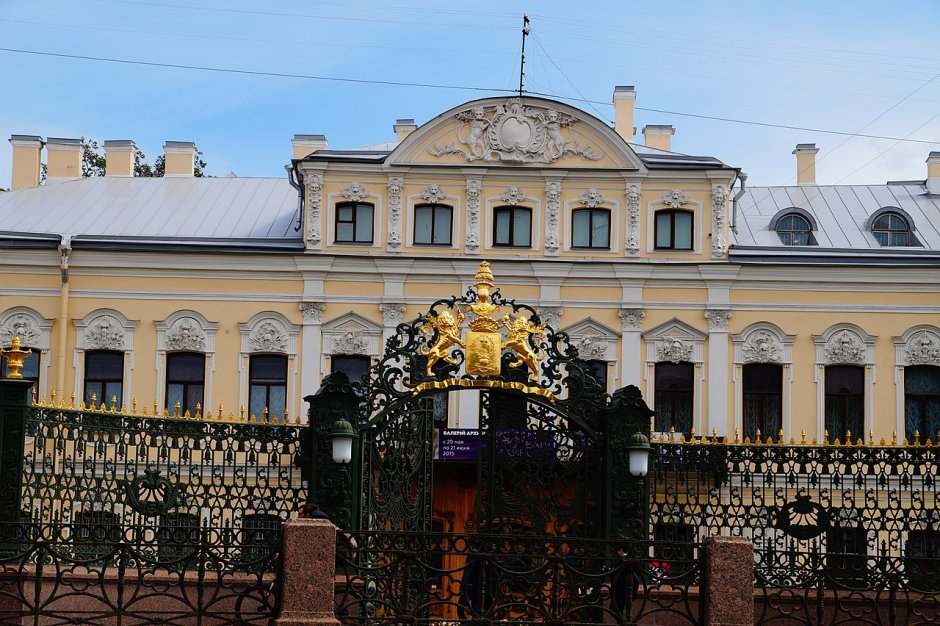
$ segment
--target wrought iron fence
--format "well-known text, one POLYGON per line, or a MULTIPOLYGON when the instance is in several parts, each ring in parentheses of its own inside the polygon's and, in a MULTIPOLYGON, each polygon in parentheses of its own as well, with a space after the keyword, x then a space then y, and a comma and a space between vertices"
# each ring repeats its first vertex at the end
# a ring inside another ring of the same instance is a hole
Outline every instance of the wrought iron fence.
POLYGON ((509 620, 515 623, 616 624, 648 623, 664 619, 673 624, 702 624, 702 607, 698 600, 702 549, 697 543, 588 540, 546 536, 427 533, 374 531, 339 534, 337 541, 336 617, 346 625, 417 623, 492 623, 509 620))
POLYGON ((937 623, 940 619, 940 474, 938 446, 727 444, 703 440, 697 443, 656 443, 651 485, 651 535, 656 539, 695 541, 714 535, 744 536, 754 543, 756 583, 763 605, 761 623, 780 623, 792 618, 797 623, 937 623))
POLYGON ((47 524, 72 524, 78 533, 89 526, 130 526, 150 524, 197 529, 204 527, 229 527, 251 531, 281 524, 307 495, 299 460, 302 428, 298 425, 271 424, 235 418, 186 418, 99 411, 40 405, 28 408, 26 422, 26 442, 22 468, 22 512, 30 520, 47 524))
POLYGON ((0 624, 45 623, 79 623, 190 624, 196 615, 206 624, 266 624, 276 615, 280 591, 274 577, 280 566, 281 528, 251 530, 228 527, 209 528, 95 525, 82 527, 71 524, 39 524, 25 521, 18 524, 0 524, 0 624))

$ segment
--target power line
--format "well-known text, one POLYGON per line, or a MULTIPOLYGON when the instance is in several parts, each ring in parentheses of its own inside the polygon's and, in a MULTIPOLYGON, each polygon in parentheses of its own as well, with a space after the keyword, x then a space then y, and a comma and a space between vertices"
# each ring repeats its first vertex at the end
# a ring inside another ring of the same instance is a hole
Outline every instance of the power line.
MULTIPOLYGON (((513 89, 475 86, 383 80, 323 76, 194 65, 165 63, 126 59, 80 55, 12 48, 0 47, 0 51, 38 56, 145 66, 256 76, 340 82, 358 84, 376 84, 383 85, 510 94, 513 89)), ((857 133, 809 127, 798 126, 699 114, 646 107, 636 107, 636 110, 693 118, 764 127, 827 134, 935 145, 940 143, 936 141, 857 133)), ((602 105, 612 107, 612 103, 546 92, 524 91, 528 95, 545 97, 568 101, 602 105)))

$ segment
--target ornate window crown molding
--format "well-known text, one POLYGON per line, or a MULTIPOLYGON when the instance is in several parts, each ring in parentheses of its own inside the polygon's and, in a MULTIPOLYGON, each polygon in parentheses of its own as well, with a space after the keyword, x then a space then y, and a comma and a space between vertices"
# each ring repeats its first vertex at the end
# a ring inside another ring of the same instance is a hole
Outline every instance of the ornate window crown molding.
POLYGON ((611 361, 616 360, 617 348, 620 333, 589 317, 563 329, 570 337, 571 344, 577 347, 580 358, 587 360, 611 361))
POLYGON ((665 205, 673 209, 677 209, 684 205, 689 203, 688 197, 679 189, 674 189, 666 193, 665 193, 661 200, 661 204, 665 205))
POLYGON ((669 362, 673 363, 686 362, 701 364, 704 360, 704 346, 708 335, 689 325, 673 317, 673 319, 646 331, 642 335, 646 344, 646 363, 669 362))
POLYGON ((366 198, 378 197, 377 194, 372 193, 367 190, 358 182, 352 182, 340 191, 339 195, 352 202, 359 202, 366 198))
POLYGON ((173 313, 164 320, 156 322, 157 334, 157 351, 180 351, 210 353, 215 352, 215 335, 217 328, 217 323, 210 323, 199 313, 192 311, 185 310, 173 313))
POLYGON ((47 320, 34 310, 27 307, 14 307, 4 312, 0 317, 0 347, 7 347, 11 345, 14 336, 20 337, 21 346, 47 351, 50 347, 53 320, 47 320))
POLYGON ((100 309, 90 313, 81 320, 74 320, 77 334, 77 348, 84 350, 102 350, 129 351, 133 350, 133 334, 138 322, 129 320, 122 314, 117 311, 109 309, 100 309))
POLYGON ((468 161, 527 163, 552 163, 562 158, 576 156, 593 161, 602 159, 604 155, 597 152, 589 145, 582 145, 571 139, 570 128, 581 122, 577 117, 562 112, 555 108, 536 105, 526 105, 521 98, 510 98, 504 102, 490 105, 479 105, 457 112, 453 117, 463 125, 457 132, 457 141, 443 146, 433 145, 427 152, 434 156, 458 155, 468 161))
POLYGON ((297 340, 298 328, 285 317, 279 313, 269 311, 256 314, 247 322, 239 324, 241 336, 241 350, 242 354, 261 353, 277 353, 291 355, 297 355, 297 340))
POLYGON ((590 208, 594 208, 606 204, 613 204, 612 200, 602 195, 597 188, 592 187, 578 196, 578 202, 585 207, 590 208))
POLYGON ((899 337, 894 338, 897 354, 896 360, 899 367, 908 366, 925 365, 940 366, 940 329, 933 326, 921 325, 912 328, 899 337))
POLYGON ((515 206, 522 202, 533 202, 537 199, 526 195, 522 191, 519 186, 512 185, 505 192, 495 197, 495 199, 506 205, 515 206))
POLYGON ((817 352, 817 364, 824 365, 874 365, 874 344, 876 337, 869 335, 859 327, 852 324, 839 324, 829 328, 821 335, 814 336, 817 352))
MULTIPOLYGON (((375 357, 380 357, 382 326, 358 314, 350 312, 323 324, 322 330, 324 354, 360 354, 375 357)), ((393 316, 395 307, 404 307, 400 304, 390 304, 387 309, 382 309, 383 305, 379 305, 384 317, 386 310, 393 316)))
POLYGON ((792 347, 796 335, 787 335, 777 326, 768 322, 761 322, 747 326, 742 333, 730 336, 734 347, 734 363, 739 364, 779 364, 783 365, 792 363, 792 347))
POLYGON ((449 196, 445 193, 440 185, 435 183, 426 187, 422 193, 417 196, 433 204, 438 204, 442 200, 449 196))

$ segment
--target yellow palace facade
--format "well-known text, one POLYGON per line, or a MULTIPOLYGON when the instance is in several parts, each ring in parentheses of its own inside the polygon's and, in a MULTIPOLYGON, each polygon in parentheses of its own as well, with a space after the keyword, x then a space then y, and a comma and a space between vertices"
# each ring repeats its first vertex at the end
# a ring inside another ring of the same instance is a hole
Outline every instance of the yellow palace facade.
MULTIPOLYGON (((830 186, 815 183, 815 145, 799 144, 795 150, 798 185, 750 188, 741 169, 711 158, 672 151, 672 126, 645 126, 641 143, 634 128, 634 88, 615 88, 616 123, 612 126, 567 104, 536 98, 495 97, 462 104, 420 125, 398 119, 395 141, 353 150, 331 150, 323 135, 296 135, 287 178, 193 177, 194 143, 167 141, 165 178, 133 177, 133 141, 106 141, 107 176, 82 178, 79 140, 13 135, 13 191, 0 194, 0 342, 6 348, 17 335, 34 353, 25 370, 41 396, 76 397, 192 411, 207 409, 295 417, 304 413, 301 400, 332 370, 358 375, 378 356, 397 325, 422 313, 436 299, 466 292, 481 260, 488 260, 505 295, 537 306, 543 320, 567 332, 610 391, 635 383, 656 413, 652 430, 748 437, 838 438, 936 440, 940 426, 940 153, 930 153, 922 180, 872 185, 830 186), (47 167, 45 184, 39 185, 43 154, 47 167)), ((461 395, 446 406, 450 428, 476 427, 479 408, 461 395)))

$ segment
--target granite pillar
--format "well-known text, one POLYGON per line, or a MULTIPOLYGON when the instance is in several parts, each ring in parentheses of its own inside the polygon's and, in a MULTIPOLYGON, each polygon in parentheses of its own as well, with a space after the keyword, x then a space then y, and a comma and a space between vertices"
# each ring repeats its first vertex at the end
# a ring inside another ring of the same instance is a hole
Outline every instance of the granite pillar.
POLYGON ((300 519, 287 522, 284 532, 281 611, 274 621, 275 626, 299 626, 303 625, 336 626, 340 624, 334 614, 334 592, 336 528, 330 521, 321 519, 300 519))
POLYGON ((705 567, 704 578, 705 626, 752 626, 754 618, 754 563, 753 544, 743 537, 712 537, 705 542, 705 567))

